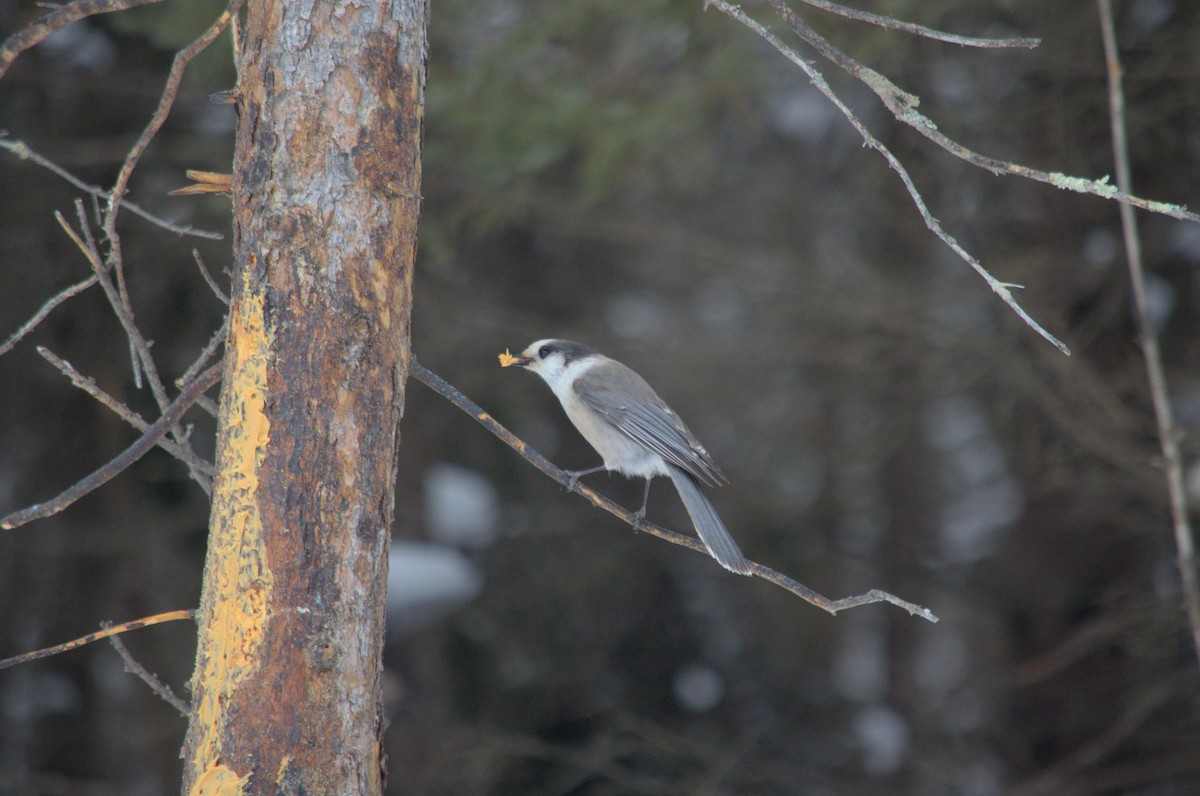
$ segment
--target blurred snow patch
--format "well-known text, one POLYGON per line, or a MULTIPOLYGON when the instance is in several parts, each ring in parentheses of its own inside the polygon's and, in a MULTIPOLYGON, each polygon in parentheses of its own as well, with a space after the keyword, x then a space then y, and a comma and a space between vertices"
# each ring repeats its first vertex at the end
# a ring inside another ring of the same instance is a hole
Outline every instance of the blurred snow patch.
POLYGON ((605 319, 608 326, 618 336, 631 339, 643 339, 661 335, 666 331, 665 310, 657 300, 648 294, 638 293, 625 293, 614 296, 609 300, 605 309, 605 319))
POLYGON ((869 774, 879 777, 886 776, 897 771, 903 762, 910 746, 910 731, 908 725, 898 712, 884 705, 875 705, 860 711, 855 719, 854 729, 863 753, 863 767, 869 774))
POLYGON ((500 504, 495 490, 489 480, 473 469, 446 462, 439 462, 428 469, 425 475, 424 485, 427 531, 431 539, 446 544, 469 549, 481 549, 490 546, 497 537, 500 514, 500 504))
POLYGON ((986 418, 974 400, 964 394, 954 394, 933 399, 924 413, 922 425, 926 444, 943 454, 938 476, 945 494, 941 509, 940 528, 943 554, 949 561, 961 564, 975 562, 991 554, 1000 535, 1019 518, 1024 506, 1023 492, 1009 473, 1003 449, 988 426, 986 418))
POLYGON ((1162 277, 1151 273, 1145 273, 1145 280, 1147 312, 1151 322, 1157 331, 1161 331, 1176 306, 1176 291, 1172 284, 1162 277))
POLYGON ((746 313, 741 294, 732 284, 712 280, 703 282, 693 297, 693 313, 699 323, 706 328, 729 335, 743 330, 746 325, 746 313))
POLYGON ((819 92, 812 88, 783 94, 770 102, 770 109, 775 127, 782 134, 792 138, 814 143, 819 141, 829 129, 834 119, 835 110, 819 92))
POLYGON ((14 678, 0 691, 0 714, 15 726, 30 724, 45 717, 79 713, 83 706, 82 693, 79 686, 69 677, 55 672, 44 670, 31 675, 24 681, 14 678))
POLYGON ((924 414, 922 426, 926 443, 941 451, 951 451, 964 445, 974 438, 984 433, 987 430, 980 413, 970 400, 960 395, 952 395, 933 400, 924 414))
POLYGON ((1200 461, 1196 461, 1187 467, 1185 475, 1185 487, 1188 504, 1192 507, 1200 506, 1200 461))
POLYGON ((771 471, 771 485, 773 489, 774 501, 789 513, 798 514, 809 510, 821 494, 825 479, 825 469, 822 460, 815 454, 809 451, 793 450, 790 456, 779 461, 771 471))
MULTIPOLYGON (((1176 253, 1188 259, 1193 263, 1200 262, 1200 225, 1188 222, 1181 222, 1175 226, 1171 235, 1171 249, 1176 253)), ((1196 148, 1200 153, 1200 142, 1196 148)), ((1200 141, 1200 136, 1197 136, 1197 141, 1200 141)))
POLYGON ((923 635, 913 657, 913 681, 939 703, 961 683, 967 672, 969 652, 966 638, 949 624, 942 623, 938 633, 927 633, 923 635))
POLYGON ((962 103, 975 100, 978 95, 978 88, 965 64, 960 59, 944 58, 933 61, 931 65, 931 76, 934 93, 943 101, 949 103, 962 103))
POLYGON ((992 554, 998 536, 1020 517, 1023 506, 1023 493, 1015 482, 1006 477, 985 487, 973 490, 942 506, 940 527, 944 554, 954 563, 971 563, 992 554))
POLYGON ((888 683, 888 653, 884 628, 880 622, 871 618, 851 620, 847 613, 847 621, 838 625, 842 630, 837 640, 832 669, 834 687, 840 695, 849 700, 860 704, 876 701, 885 694, 888 683))
POLYGON ((963 796, 1000 796, 1005 790, 1003 779, 1003 769, 999 761, 989 758, 985 758, 967 763, 952 777, 956 783, 954 792, 963 796))
POLYGON ((1176 7, 1175 0, 1133 0, 1127 7, 1126 15, 1128 22, 1129 31, 1136 36, 1143 36, 1153 33, 1169 21, 1175 15, 1176 7))
POLYGON ((483 580, 480 571, 463 553, 448 546, 410 540, 393 539, 389 559, 387 610, 389 632, 404 634, 410 633, 452 612, 474 598, 482 588, 483 580))
POLYGON ((41 53, 50 59, 56 60, 62 65, 75 68, 82 68, 97 72, 106 71, 116 59, 117 47, 102 28, 85 23, 79 22, 67 26, 48 37, 41 43, 41 53))
POLYGON ((1089 230, 1085 235, 1082 242, 1082 257, 1085 263, 1097 270, 1102 270, 1110 266, 1116 261, 1121 249, 1121 242, 1117 235, 1111 230, 1101 227, 1096 227, 1089 230))
POLYGON ((725 683, 719 673, 710 666, 699 664, 689 664, 678 671, 673 679, 672 688, 673 694, 678 705, 689 713, 698 714, 708 712, 719 704, 725 694, 725 683))

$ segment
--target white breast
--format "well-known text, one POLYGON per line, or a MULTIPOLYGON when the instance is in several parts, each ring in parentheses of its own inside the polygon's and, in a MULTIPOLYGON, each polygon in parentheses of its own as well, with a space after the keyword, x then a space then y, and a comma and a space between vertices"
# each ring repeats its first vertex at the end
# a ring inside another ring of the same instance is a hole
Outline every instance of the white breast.
POLYGON ((571 363, 550 386, 560 401, 568 417, 580 433, 602 457, 606 469, 632 477, 649 478, 658 475, 667 475, 666 465, 662 458, 618 430, 580 400, 572 387, 578 377, 594 368, 611 360, 598 356, 593 356, 571 363))

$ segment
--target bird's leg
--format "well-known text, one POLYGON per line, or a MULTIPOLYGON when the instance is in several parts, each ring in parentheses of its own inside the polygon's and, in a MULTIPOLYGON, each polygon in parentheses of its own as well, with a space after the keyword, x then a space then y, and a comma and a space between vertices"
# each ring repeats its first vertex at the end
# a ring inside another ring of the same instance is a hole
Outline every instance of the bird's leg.
POLYGON ((569 477, 569 481, 567 487, 569 491, 574 491, 577 483, 581 477, 599 472, 606 469, 604 464, 596 467, 585 470, 571 471, 566 471, 569 477))
POLYGON ((640 531, 644 522, 646 516, 648 503, 648 498, 651 482, 651 478, 645 478, 645 486, 642 506, 635 514, 634 527, 636 531, 640 531))

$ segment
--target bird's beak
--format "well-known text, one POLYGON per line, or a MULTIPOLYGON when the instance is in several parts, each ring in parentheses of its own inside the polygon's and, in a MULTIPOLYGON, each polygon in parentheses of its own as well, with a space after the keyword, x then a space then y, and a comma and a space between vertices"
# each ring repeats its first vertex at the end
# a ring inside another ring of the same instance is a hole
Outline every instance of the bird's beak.
POLYGON ((499 355, 500 363, 502 367, 509 367, 514 366, 525 367, 529 365, 534 359, 523 355, 512 355, 506 350, 503 354, 499 355))

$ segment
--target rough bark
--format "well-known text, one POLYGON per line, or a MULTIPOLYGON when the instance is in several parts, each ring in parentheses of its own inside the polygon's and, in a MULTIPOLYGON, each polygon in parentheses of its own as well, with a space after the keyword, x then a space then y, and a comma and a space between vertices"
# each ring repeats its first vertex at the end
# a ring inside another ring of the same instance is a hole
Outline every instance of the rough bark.
POLYGON ((240 114, 234 168, 235 275, 220 417, 218 460, 193 688, 193 713, 185 748, 184 793, 378 794, 382 791, 380 749, 380 674, 389 531, 393 516, 393 488, 408 366, 412 273, 419 208, 427 0, 356 4, 249 2, 240 58, 240 114))

